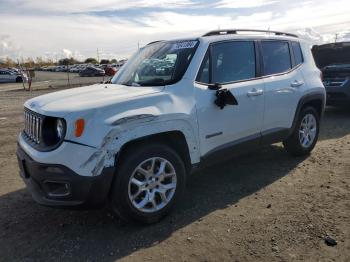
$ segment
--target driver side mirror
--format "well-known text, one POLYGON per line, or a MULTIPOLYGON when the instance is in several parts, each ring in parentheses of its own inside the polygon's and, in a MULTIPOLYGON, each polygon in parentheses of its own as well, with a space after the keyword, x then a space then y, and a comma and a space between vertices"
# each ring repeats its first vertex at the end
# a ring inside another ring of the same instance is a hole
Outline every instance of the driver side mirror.
POLYGON ((238 105, 238 103, 236 99, 232 93, 227 89, 216 90, 216 98, 214 102, 221 110, 227 105, 238 105))

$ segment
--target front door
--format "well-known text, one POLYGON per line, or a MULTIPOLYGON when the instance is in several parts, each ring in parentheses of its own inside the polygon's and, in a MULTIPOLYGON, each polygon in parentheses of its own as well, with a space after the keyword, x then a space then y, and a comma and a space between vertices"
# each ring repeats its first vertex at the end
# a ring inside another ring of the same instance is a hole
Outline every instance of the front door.
POLYGON ((263 122, 264 96, 264 83, 262 79, 257 79, 256 64, 255 45, 254 41, 226 41, 212 44, 209 48, 201 67, 195 83, 196 105, 199 131, 201 156, 205 156, 220 150, 253 141, 258 142, 263 122), (215 104, 216 96, 216 91, 208 88, 208 84, 214 83, 220 84, 222 90, 226 89, 230 91, 237 101, 237 105, 227 105, 222 109, 215 104))

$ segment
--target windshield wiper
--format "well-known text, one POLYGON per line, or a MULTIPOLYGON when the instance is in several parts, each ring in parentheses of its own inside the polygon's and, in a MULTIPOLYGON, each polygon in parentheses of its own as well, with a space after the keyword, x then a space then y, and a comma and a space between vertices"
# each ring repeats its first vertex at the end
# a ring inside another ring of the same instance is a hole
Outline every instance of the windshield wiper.
POLYGON ((165 85, 166 81, 164 79, 160 78, 157 78, 153 79, 137 83, 140 84, 142 86, 147 86, 158 85, 162 84, 160 85, 165 85))
POLYGON ((164 79, 160 78, 155 78, 150 80, 138 82, 132 82, 128 81, 128 82, 121 83, 121 85, 130 86, 135 86, 139 87, 140 86, 145 86, 160 85, 165 85, 166 81, 164 79))

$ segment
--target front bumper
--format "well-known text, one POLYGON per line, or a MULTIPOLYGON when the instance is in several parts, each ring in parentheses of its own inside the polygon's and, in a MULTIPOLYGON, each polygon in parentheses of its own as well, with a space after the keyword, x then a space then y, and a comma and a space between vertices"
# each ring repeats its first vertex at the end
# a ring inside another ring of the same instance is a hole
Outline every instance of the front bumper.
POLYGON ((48 164, 40 163, 34 160, 18 145, 17 152, 18 163, 20 168, 20 174, 35 201, 43 205, 61 207, 88 207, 100 205, 104 203, 108 195, 111 185, 114 173, 114 167, 105 168, 100 175, 94 177, 90 176, 83 176, 79 175, 64 165, 48 164))

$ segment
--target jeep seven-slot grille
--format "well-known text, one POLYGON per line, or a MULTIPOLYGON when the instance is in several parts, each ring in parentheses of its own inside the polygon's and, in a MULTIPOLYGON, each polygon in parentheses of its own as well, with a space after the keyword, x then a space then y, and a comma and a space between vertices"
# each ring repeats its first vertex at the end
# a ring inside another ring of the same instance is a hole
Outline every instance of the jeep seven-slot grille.
POLYGON ((24 132, 27 137, 31 140, 37 144, 40 144, 41 140, 41 134, 43 119, 43 117, 37 114, 35 114, 28 110, 24 110, 24 132))

